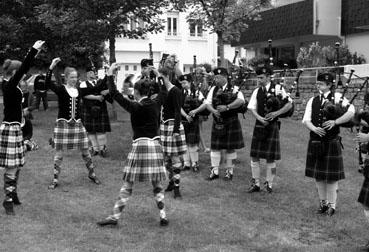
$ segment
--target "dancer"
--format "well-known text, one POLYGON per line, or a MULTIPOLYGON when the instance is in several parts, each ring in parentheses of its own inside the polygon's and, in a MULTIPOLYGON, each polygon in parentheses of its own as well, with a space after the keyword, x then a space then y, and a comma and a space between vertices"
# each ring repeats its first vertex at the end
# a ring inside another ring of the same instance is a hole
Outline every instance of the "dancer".
POLYGON ((22 102, 22 92, 19 87, 19 83, 24 75, 29 69, 36 55, 41 49, 45 41, 36 41, 23 62, 8 59, 3 63, 4 78, 2 84, 4 111, 4 118, 0 128, 0 168, 5 169, 4 178, 4 187, 5 197, 3 204, 7 215, 14 215, 14 205, 18 205, 21 204, 17 192, 20 169, 25 163, 24 158, 25 148, 24 146, 21 125, 23 119, 22 102))
MULTIPOLYGON (((82 151, 82 157, 85 162, 86 167, 88 171, 88 178, 96 184, 101 184, 94 171, 94 167, 88 147, 88 140, 86 131, 82 123, 78 108, 82 97, 96 92, 97 87, 92 89, 88 88, 76 88, 78 78, 76 69, 67 66, 64 71, 66 81, 66 85, 58 85, 51 82, 52 72, 56 65, 61 61, 60 58, 54 58, 46 75, 46 86, 54 92, 58 97, 58 116, 55 124, 54 133, 54 147, 56 152, 54 156, 54 178, 48 189, 55 189, 58 185, 59 179, 59 175, 61 171, 61 166, 63 158, 63 150, 78 149, 82 151)), ((108 90, 105 90, 101 93, 108 93, 108 90)), ((103 101, 104 97, 100 97, 100 101, 103 101)))
POLYGON ((112 64, 108 72, 108 84, 110 93, 119 104, 131 114, 131 122, 133 133, 133 138, 132 149, 128 156, 126 163, 123 169, 123 185, 120 191, 119 200, 114 204, 113 214, 103 220, 96 223, 101 226, 112 225, 117 225, 122 212, 126 204, 132 193, 133 185, 135 181, 152 181, 154 195, 160 215, 160 225, 165 226, 169 224, 164 207, 164 196, 162 182, 167 178, 164 164, 162 148, 160 144, 160 137, 158 133, 161 101, 160 94, 155 101, 149 98, 150 87, 154 83, 148 79, 142 79, 135 83, 134 88, 134 97, 136 101, 133 101, 119 93, 115 87, 113 74, 117 68, 117 64, 112 64))

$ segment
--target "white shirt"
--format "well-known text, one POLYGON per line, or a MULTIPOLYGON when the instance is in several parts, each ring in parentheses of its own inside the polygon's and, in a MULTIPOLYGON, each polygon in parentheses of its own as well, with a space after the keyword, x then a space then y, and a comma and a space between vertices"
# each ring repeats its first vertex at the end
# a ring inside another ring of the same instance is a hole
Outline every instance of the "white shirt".
MULTIPOLYGON (((287 97, 288 97, 288 101, 292 103, 293 101, 289 95, 287 94, 285 90, 281 85, 277 84, 275 86, 275 91, 271 90, 271 92, 274 92, 276 96, 279 95, 283 96, 282 97, 282 99, 285 99, 287 97)), ((255 89, 252 94, 250 100, 248 104, 248 109, 252 109, 257 110, 257 96, 258 90, 262 87, 259 87, 255 89)), ((269 90, 271 83, 268 83, 265 87, 267 91, 269 90)))
MULTIPOLYGON (((313 99, 316 97, 311 97, 307 103, 304 116, 302 122, 303 123, 304 123, 308 121, 312 122, 311 121, 312 109, 312 105, 313 99)), ((338 104, 342 95, 342 94, 335 92, 335 96, 334 100, 335 104, 338 104)), ((327 92, 323 94, 324 98, 322 100, 322 104, 323 104, 329 100, 326 99, 330 92, 329 90, 328 92, 327 92)), ((351 103, 347 111, 349 111, 353 113, 355 113, 355 108, 351 103)), ((348 105, 349 101, 345 98, 344 97, 342 104, 344 107, 348 105)))
MULTIPOLYGON (((213 93, 216 86, 213 86, 210 90, 205 101, 203 101, 207 104, 208 104, 212 105, 213 93)), ((239 87, 238 86, 234 86, 233 89, 233 93, 237 93, 237 99, 242 99, 240 100, 245 101, 244 96, 242 92, 237 92, 239 91, 239 87)), ((223 88, 223 92, 227 87, 227 84, 226 84, 224 86, 223 84, 222 90, 223 88)))

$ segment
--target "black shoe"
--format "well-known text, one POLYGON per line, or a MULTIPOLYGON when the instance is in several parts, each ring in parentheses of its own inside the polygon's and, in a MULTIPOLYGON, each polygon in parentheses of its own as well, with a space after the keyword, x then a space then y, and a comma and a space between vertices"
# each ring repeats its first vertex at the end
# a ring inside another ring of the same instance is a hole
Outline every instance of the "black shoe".
POLYGON ((49 141, 49 145, 53 148, 55 147, 55 143, 53 139, 54 138, 49 138, 48 143, 49 141))
POLYGON ((272 191, 272 187, 270 187, 268 182, 266 181, 264 184, 267 192, 270 193, 272 193, 273 189, 272 191))
POLYGON ((92 182, 98 185, 101 184, 100 180, 97 178, 95 174, 90 174, 88 177, 92 182))
POLYGON ((3 204, 3 208, 4 206, 7 215, 15 215, 13 204, 13 202, 11 201, 4 201, 3 204))
POLYGON ((260 187, 255 184, 252 184, 248 190, 247 192, 250 193, 256 192, 260 192, 260 187))
POLYGON ((99 151, 97 151, 92 149, 90 150, 91 156, 95 156, 99 155, 99 151))
POLYGON ((329 208, 328 205, 326 205, 320 204, 320 206, 318 210, 315 212, 318 214, 322 214, 326 213, 329 208))
POLYGON ((198 172, 199 171, 199 167, 198 164, 195 164, 192 168, 193 172, 198 172))
POLYGON ((182 198, 179 188, 179 186, 174 186, 174 198, 182 198))
POLYGON ((14 205, 21 205, 21 203, 18 197, 17 192, 13 192, 11 198, 12 196, 12 198, 14 205))
POLYGON ((335 214, 335 209, 331 207, 329 207, 329 209, 327 211, 327 215, 331 217, 332 216, 335 214))
POLYGON ((58 183, 54 181, 48 186, 48 189, 54 190, 58 185, 58 183))
POLYGON ((183 171, 187 171, 191 169, 191 167, 189 166, 184 166, 183 169, 183 171))
POLYGON ((173 191, 174 187, 174 182, 172 181, 170 181, 166 189, 165 188, 165 192, 173 191))
POLYGON ((160 221, 160 226, 168 226, 169 222, 168 219, 164 218, 161 218, 160 221))
POLYGON ((229 181, 231 181, 233 178, 233 174, 231 173, 227 170, 225 175, 224 180, 229 181))
POLYGON ((108 157, 108 152, 106 146, 104 146, 103 150, 100 151, 100 156, 104 158, 108 157))
POLYGON ((119 223, 118 222, 117 220, 112 220, 114 219, 107 218, 107 219, 97 222, 97 225, 101 226, 101 227, 109 225, 114 226, 115 226, 119 223))

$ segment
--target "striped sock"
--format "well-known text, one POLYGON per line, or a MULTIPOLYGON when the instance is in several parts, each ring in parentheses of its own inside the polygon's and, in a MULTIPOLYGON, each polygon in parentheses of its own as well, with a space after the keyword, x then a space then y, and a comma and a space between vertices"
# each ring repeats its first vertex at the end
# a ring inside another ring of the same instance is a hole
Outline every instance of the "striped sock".
POLYGON ((116 201, 113 210, 113 214, 108 217, 110 219, 117 220, 119 219, 124 208, 132 193, 132 188, 126 187, 124 184, 120 191, 119 198, 120 199, 116 201))

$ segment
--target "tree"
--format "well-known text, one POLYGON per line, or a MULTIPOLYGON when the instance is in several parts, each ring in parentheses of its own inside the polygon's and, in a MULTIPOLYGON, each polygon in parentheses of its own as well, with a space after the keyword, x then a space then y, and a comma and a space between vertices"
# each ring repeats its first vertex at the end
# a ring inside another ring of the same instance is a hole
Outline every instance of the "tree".
POLYGON ((54 0, 49 0, 38 8, 39 19, 55 34, 60 34, 63 38, 73 36, 86 39, 93 38, 102 41, 109 41, 109 47, 110 63, 115 62, 115 38, 119 35, 130 38, 142 38, 147 32, 156 32, 160 31, 164 28, 163 21, 159 17, 165 7, 169 6, 170 1, 164 0, 128 0, 124 1, 120 0, 79 0, 81 1, 67 0, 62 1, 54 0), (130 22, 140 20, 146 25, 133 29, 127 29, 126 25, 130 22))
POLYGON ((201 20, 205 28, 208 28, 212 33, 216 33, 218 37, 218 44, 220 61, 220 65, 224 67, 224 42, 238 41, 242 32, 246 30, 249 22, 260 18, 259 13, 263 7, 267 7, 270 1, 264 0, 189 0, 185 2, 191 9, 188 20, 201 20))

